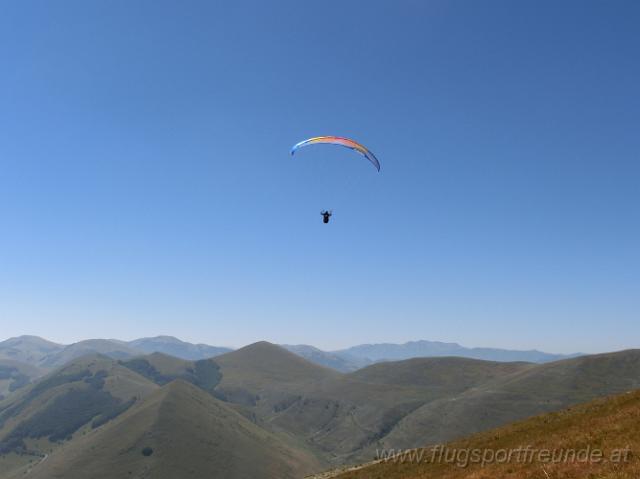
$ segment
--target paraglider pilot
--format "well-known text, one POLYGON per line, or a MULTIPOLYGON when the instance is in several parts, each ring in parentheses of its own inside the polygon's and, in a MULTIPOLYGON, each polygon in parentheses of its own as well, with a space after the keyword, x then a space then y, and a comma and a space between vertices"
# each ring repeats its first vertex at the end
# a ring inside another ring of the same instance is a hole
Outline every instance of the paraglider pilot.
POLYGON ((321 214, 323 217, 323 223, 327 224, 328 223, 331 216, 332 216, 332 212, 330 211, 325 211, 327 210, 323 211, 322 210, 321 214))

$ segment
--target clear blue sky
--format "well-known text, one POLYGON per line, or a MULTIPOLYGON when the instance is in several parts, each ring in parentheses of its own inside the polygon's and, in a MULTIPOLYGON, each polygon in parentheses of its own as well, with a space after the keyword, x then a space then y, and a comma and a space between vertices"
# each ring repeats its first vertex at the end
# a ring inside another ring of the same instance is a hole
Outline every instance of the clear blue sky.
POLYGON ((256 1, 7 0, 0 7, 0 338, 29 333, 64 342, 93 337, 133 338, 161 334, 219 345, 239 346, 261 339, 282 343, 311 343, 329 350, 358 343, 420 339, 456 341, 466 345, 592 352, 640 346, 640 3, 636 1, 373 1, 256 1), (318 146, 289 157, 290 146, 307 137, 328 134, 350 136, 368 145, 382 161, 381 174, 349 150, 318 146), (325 206, 335 211, 331 224, 323 226, 319 212, 325 206))

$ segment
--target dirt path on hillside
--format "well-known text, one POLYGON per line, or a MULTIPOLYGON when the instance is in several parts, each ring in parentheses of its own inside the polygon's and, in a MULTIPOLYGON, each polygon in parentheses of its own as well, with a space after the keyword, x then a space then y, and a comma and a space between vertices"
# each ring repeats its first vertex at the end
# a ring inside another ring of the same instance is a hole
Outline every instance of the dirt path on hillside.
POLYGON ((329 479, 337 477, 342 474, 353 471, 359 470, 377 464, 381 462, 381 460, 377 460, 362 464, 353 466, 346 466, 328 471, 318 474, 303 477, 305 479, 329 479))

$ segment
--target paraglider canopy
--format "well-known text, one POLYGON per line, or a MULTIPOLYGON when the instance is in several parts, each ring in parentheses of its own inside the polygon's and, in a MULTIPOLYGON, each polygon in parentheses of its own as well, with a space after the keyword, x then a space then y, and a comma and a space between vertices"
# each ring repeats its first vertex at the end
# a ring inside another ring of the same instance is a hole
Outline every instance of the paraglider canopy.
POLYGON ((376 169, 380 172, 380 164, 378 160, 372 152, 361 144, 353 140, 346 138, 334 136, 322 136, 318 137, 314 137, 300 142, 293 146, 291 153, 292 157, 297 150, 306 146, 317 144, 329 144, 341 146, 354 150, 364 156, 367 160, 371 162, 376 169))

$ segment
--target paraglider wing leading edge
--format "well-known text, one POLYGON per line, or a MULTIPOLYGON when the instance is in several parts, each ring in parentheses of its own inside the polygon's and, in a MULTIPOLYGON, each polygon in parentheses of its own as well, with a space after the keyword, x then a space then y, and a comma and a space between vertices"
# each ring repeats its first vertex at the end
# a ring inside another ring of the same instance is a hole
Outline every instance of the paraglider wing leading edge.
POLYGON ((293 146, 291 151, 291 155, 294 155, 297 150, 310 145, 319 144, 329 144, 341 146, 354 150, 364 156, 367 160, 371 162, 376 169, 380 172, 380 163, 374 154, 368 149, 361 144, 353 140, 346 138, 334 136, 321 136, 308 139, 300 142, 293 146))

